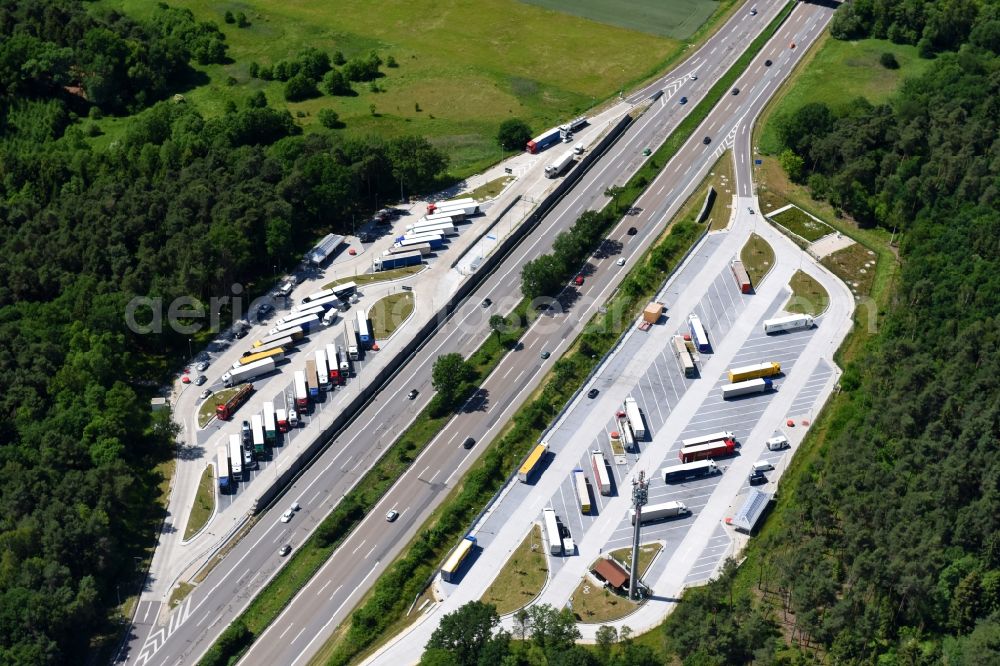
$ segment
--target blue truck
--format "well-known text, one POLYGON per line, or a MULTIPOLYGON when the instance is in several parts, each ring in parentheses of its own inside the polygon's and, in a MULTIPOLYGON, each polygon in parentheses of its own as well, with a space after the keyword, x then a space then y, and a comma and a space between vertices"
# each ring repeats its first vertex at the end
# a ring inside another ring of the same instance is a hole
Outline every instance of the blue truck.
POLYGON ((536 137, 527 143, 526 148, 530 154, 534 154, 539 152, 552 145, 561 141, 561 129, 557 127, 547 131, 547 132, 536 137))
POLYGON ((375 259, 373 267, 376 272, 381 271, 408 266, 417 265, 422 263, 423 255, 418 251, 406 253, 389 255, 384 255, 375 259))

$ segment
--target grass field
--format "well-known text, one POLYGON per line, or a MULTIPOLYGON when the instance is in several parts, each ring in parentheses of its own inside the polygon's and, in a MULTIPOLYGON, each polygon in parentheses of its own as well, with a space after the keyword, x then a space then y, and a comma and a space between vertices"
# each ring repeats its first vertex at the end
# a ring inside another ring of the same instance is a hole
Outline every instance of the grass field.
POLYGON ((407 320, 414 310, 414 298, 411 292, 400 292, 386 296, 375 303, 369 311, 368 316, 372 324, 373 333, 376 340, 384 340, 391 336, 393 332, 407 320))
POLYGON ((207 465, 201 477, 194 504, 192 505, 183 540, 187 540, 202 529, 214 512, 215 508, 215 488, 213 466, 207 465))
POLYGON ((322 289, 328 289, 332 287, 350 282, 354 282, 358 285, 368 285, 380 282, 393 280, 416 274, 424 270, 427 266, 422 265, 410 266, 373 273, 368 273, 354 276, 350 276, 338 279, 324 285, 322 289))
MULTIPOLYGON (((367 85, 356 85, 356 97, 323 97, 287 106, 307 129, 316 127, 316 113, 325 107, 337 111, 348 135, 375 133, 384 136, 415 134, 425 136, 452 157, 451 173, 459 176, 473 173, 500 157, 493 138, 502 119, 520 116, 537 132, 566 120, 659 71, 664 63, 683 49, 681 42, 509 0, 409 0, 384 0, 374 12, 371 3, 355 0, 330 3, 317 0, 291 0, 281 3, 252 0, 232 4, 204 0, 175 0, 171 5, 192 9, 197 19, 215 21, 226 34, 232 64, 197 67, 210 81, 183 93, 208 116, 221 115, 229 99, 240 105, 255 91, 263 90, 273 105, 284 105, 283 84, 249 78, 250 62, 266 65, 294 57, 309 45, 330 52, 341 50, 347 59, 376 50, 382 57, 393 56, 400 67, 382 69, 386 76, 377 82, 384 92, 371 92, 367 85), (244 11, 252 25, 243 29, 222 22, 226 9, 244 11), (236 85, 226 85, 229 77, 236 79, 236 85)), ((99 0, 98 6, 117 8, 141 19, 150 15, 156 3, 139 0, 99 0)), ((99 123, 107 135, 96 140, 98 145, 110 142, 121 131, 113 118, 99 123)), ((706 0, 673 0, 693 5, 716 5, 706 0)))
POLYGON ((539 593, 547 578, 548 571, 540 527, 534 525, 519 547, 514 552, 482 597, 482 601, 494 605, 500 615, 508 614, 526 605, 539 593))
POLYGON ((575 15, 596 21, 628 29, 679 40, 687 39, 710 17, 719 4, 711 0, 631 0, 627 2, 608 2, 604 0, 523 0, 529 4, 575 15))
POLYGON ((867 296, 871 293, 876 273, 876 267, 878 258, 874 251, 867 248, 860 244, 856 243, 821 259, 821 263, 828 268, 844 281, 855 296, 867 296))
POLYGON ((775 255, 772 247, 760 236, 753 233, 742 249, 740 257, 749 275, 753 285, 757 285, 762 278, 774 267, 775 255))
POLYGON ((779 225, 810 242, 814 241, 834 231, 832 227, 817 221, 802 211, 796 208, 791 208, 769 218, 779 225))
MULTIPOLYGON (((768 110, 768 120, 791 113, 810 102, 823 102, 836 112, 844 110, 859 96, 864 97, 874 104, 887 102, 904 78, 921 75, 932 61, 918 58, 916 46, 894 44, 887 40, 868 39, 854 42, 832 39, 827 34, 786 86, 786 91, 768 110), (887 69, 879 63, 880 54, 892 52, 900 66, 896 71, 887 69)), ((780 148, 775 122, 765 122, 759 136, 759 149, 766 154, 776 154, 780 148)))
POLYGON ((799 270, 794 273, 789 284, 793 293, 784 309, 792 313, 818 315, 825 311, 829 304, 829 296, 825 288, 814 279, 803 271, 799 270))

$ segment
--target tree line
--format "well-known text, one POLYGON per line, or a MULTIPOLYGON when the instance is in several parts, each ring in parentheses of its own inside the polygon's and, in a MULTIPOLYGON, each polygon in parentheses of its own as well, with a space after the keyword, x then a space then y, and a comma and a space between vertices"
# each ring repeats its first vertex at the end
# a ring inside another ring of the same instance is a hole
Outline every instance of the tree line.
POLYGON ((1000 25, 996 3, 958 3, 853 2, 840 8, 831 31, 841 37, 888 36, 899 41, 930 40, 935 60, 923 76, 907 81, 890 104, 876 106, 860 99, 838 114, 819 102, 806 105, 779 124, 789 175, 864 225, 901 231, 901 278, 872 341, 859 357, 846 364, 837 405, 827 416, 821 454, 795 477, 782 480, 782 524, 756 544, 756 561, 744 577, 757 585, 743 590, 727 575, 706 588, 685 592, 684 601, 663 627, 662 644, 685 664, 784 663, 971 665, 1000 663, 1000 469, 996 445, 1000 414, 1000 203, 1000 137, 996 101, 1000 96, 1000 25))
MULTIPOLYGON (((126 308, 134 296, 160 298, 166 305, 178 297, 255 296, 266 291, 276 271, 288 268, 322 233, 347 230, 380 203, 410 192, 436 188, 448 159, 421 137, 346 139, 324 131, 305 135, 287 111, 271 108, 262 93, 214 118, 172 95, 192 77, 191 63, 226 59, 224 34, 213 24, 196 22, 189 11, 158 5, 147 22, 72 0, 7 0, 0 3, 0 270, 0 367, 6 376, 0 409, 0 664, 83 663, 96 636, 114 636, 113 607, 138 588, 139 564, 163 517, 155 503, 162 478, 155 466, 173 457, 176 432, 166 416, 150 414, 149 399, 186 357, 189 337, 168 327, 146 335, 126 326, 126 308), (86 138, 86 116, 133 113, 109 147, 97 151, 86 138)), ((226 305, 223 321, 234 314, 226 305)))

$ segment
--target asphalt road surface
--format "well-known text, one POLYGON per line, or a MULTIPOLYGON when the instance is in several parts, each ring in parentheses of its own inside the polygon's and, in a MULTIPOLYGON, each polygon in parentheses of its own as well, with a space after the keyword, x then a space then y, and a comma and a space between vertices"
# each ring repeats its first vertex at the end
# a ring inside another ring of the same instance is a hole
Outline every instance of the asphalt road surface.
MULTIPOLYGON (((125 657, 138 663, 166 664, 194 662, 280 566, 277 548, 286 542, 297 546, 368 467, 359 460, 376 458, 371 433, 381 424, 383 432, 398 433, 430 395, 430 367, 437 354, 446 351, 471 352, 488 334, 488 315, 511 307, 517 300, 516 289, 521 265, 550 248, 552 238, 602 198, 607 186, 623 183, 642 162, 641 150, 647 146, 657 146, 777 11, 780 3, 758 3, 759 14, 752 22, 738 14, 686 63, 661 79, 665 94, 584 177, 579 185, 431 341, 292 488, 287 500, 296 499, 304 507, 289 524, 277 521, 281 510, 265 515, 171 615, 165 625, 155 622, 159 609, 151 605, 138 617, 125 657), (421 390, 421 398, 411 403, 403 397, 413 387, 421 390), (487 296, 495 302, 488 311, 478 305, 487 296), (686 77, 695 65, 699 73, 697 82, 686 77), (676 104, 680 92, 690 99, 687 105, 676 104)), ((303 591, 247 655, 246 663, 297 663, 308 657, 347 615, 362 592, 398 552, 454 480, 471 464, 491 435, 509 418, 525 393, 530 390, 584 321, 607 299, 622 273, 612 257, 595 263, 570 312, 543 318, 525 338, 523 349, 509 355, 484 386, 486 399, 473 411, 459 416, 444 430, 303 591), (382 516, 390 507, 401 511, 400 519, 389 526, 382 516), (481 442, 469 452, 459 446, 468 434, 481 442), (538 354, 545 348, 554 357, 544 362, 538 354)), ((706 148, 699 139, 691 141, 639 204, 643 214, 625 220, 610 236, 622 242, 622 256, 631 259, 647 247, 669 211, 698 181, 723 147, 718 142, 706 148), (634 225, 641 229, 637 236, 625 237, 624 228, 634 225)), ((781 66, 755 72, 756 82, 768 85, 755 99, 762 104, 808 43, 804 18, 819 14, 814 6, 797 8, 788 24, 803 33, 797 52, 775 45, 773 57, 783 54, 781 66)), ((704 124, 736 139, 739 120, 751 110, 748 103, 733 109, 718 108, 704 124)), ((754 94, 752 81, 746 82, 741 102, 754 94)))

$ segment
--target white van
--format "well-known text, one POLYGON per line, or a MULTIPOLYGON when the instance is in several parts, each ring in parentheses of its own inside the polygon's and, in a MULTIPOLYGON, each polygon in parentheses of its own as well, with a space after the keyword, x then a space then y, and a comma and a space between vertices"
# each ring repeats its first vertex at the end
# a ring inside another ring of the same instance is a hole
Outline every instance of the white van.
POLYGON ((766 442, 768 450, 774 451, 781 450, 790 446, 787 439, 783 434, 769 439, 766 442))
POLYGON ((770 462, 764 461, 758 461, 752 464, 752 472, 755 474, 773 470, 774 466, 770 462))
POLYGON ((584 153, 585 149, 584 144, 581 142, 574 145, 573 150, 574 154, 575 154, 579 155, 584 153))

